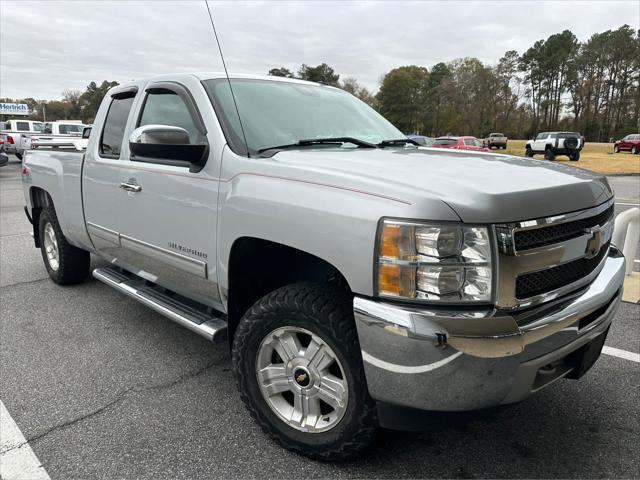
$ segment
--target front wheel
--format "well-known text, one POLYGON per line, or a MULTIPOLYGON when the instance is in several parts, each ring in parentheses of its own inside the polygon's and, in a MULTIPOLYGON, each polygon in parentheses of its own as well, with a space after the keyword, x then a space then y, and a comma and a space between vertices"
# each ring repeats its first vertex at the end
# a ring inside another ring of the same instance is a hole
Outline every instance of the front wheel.
POLYGON ((526 157, 532 158, 534 155, 534 154, 531 148, 527 146, 525 150, 525 153, 526 157))
POLYGON ((619 153, 620 151, 619 147, 618 145, 614 145, 613 151, 615 152, 613 153, 619 153))
POLYGON ((234 336, 232 355, 241 397, 250 413, 263 429, 285 448, 316 459, 325 460, 342 460, 356 456, 371 443, 378 425, 375 404, 368 393, 353 314, 351 296, 343 290, 330 285, 303 283, 282 287, 258 301, 242 318, 234 336))
POLYGON ((90 268, 90 253, 68 243, 61 230, 53 207, 47 207, 42 210, 39 216, 39 236, 41 252, 45 266, 50 277, 54 282, 63 285, 80 283, 87 278, 90 268))

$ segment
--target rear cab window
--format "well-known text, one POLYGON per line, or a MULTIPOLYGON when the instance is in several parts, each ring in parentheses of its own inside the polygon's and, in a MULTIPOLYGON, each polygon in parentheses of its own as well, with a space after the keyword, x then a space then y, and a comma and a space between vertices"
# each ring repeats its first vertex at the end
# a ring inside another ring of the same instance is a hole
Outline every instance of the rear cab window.
POLYGON ((17 123, 16 121, 16 130, 19 131, 29 131, 29 122, 18 121, 17 123))
POLYGON ((101 157, 115 159, 120 157, 121 149, 127 122, 133 103, 135 96, 135 92, 123 92, 125 93, 113 95, 104 123, 99 146, 99 153, 101 157))

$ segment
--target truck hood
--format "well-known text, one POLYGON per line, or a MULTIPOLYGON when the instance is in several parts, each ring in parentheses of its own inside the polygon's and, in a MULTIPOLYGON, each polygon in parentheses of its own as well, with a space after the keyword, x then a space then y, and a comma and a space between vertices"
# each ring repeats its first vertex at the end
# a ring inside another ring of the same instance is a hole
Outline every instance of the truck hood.
MULTIPOLYGON (((269 159, 282 165, 295 177, 328 183, 333 186, 359 190, 402 200, 415 205, 426 205, 431 201, 444 202, 455 211, 462 221, 472 223, 491 223, 520 221, 565 213, 597 206, 612 197, 613 193, 605 176, 559 163, 497 154, 427 148, 349 149, 315 149, 283 150, 269 159)), ((427 211, 422 218, 430 218, 427 211)))

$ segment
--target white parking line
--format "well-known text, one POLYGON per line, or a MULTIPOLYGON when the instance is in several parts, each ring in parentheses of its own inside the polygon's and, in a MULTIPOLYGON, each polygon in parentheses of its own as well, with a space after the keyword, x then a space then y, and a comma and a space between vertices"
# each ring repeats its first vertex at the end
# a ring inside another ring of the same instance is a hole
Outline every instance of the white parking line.
POLYGON ((640 203, 629 203, 619 202, 615 202, 616 205, 631 206, 640 206, 640 203))
POLYGON ((29 445, 23 435, 0 399, 0 478, 3 480, 50 480, 49 476, 29 445))
POLYGON ((638 363, 640 363, 640 354, 635 353, 615 348, 606 346, 604 346, 602 352, 607 355, 618 357, 638 363))

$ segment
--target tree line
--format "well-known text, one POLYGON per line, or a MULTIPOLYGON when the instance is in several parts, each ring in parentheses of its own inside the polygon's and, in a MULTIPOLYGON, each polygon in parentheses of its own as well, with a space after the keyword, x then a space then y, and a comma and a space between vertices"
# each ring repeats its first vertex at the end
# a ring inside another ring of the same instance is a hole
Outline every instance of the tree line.
POLYGON ((33 98, 14 99, 6 98, 0 99, 1 102, 16 103, 27 104, 30 113, 29 118, 33 120, 43 121, 64 120, 70 119, 77 120, 81 120, 87 124, 93 123, 99 107, 104 96, 108 90, 114 86, 118 85, 118 82, 105 80, 99 85, 95 82, 91 82, 86 88, 84 92, 77 90, 65 90, 62 94, 62 100, 37 100, 33 98))
MULTIPOLYGON (((491 132, 502 132, 513 138, 529 138, 538 132, 548 130, 564 130, 579 131, 590 141, 604 141, 640 131, 640 32, 624 25, 617 29, 594 34, 586 42, 579 42, 573 33, 567 30, 536 42, 524 52, 508 51, 494 64, 487 64, 470 57, 438 63, 430 67, 411 65, 394 68, 382 77, 379 90, 375 94, 352 77, 342 79, 334 69, 325 63, 315 66, 304 64, 295 72, 285 67, 271 68, 269 75, 308 80, 342 88, 375 108, 405 133, 419 133, 432 136, 447 134, 485 136, 491 132)), ((84 92, 65 90, 62 100, 50 101, 27 99, 0 99, 4 102, 27 103, 34 119, 78 119, 92 124, 104 94, 118 82, 104 80, 100 85, 92 81, 84 92)))
POLYGON ((395 68, 383 76, 379 90, 375 95, 351 77, 342 81, 334 69, 324 63, 314 68, 303 64, 296 74, 283 67, 271 69, 268 74, 320 82, 347 90, 375 108, 405 133, 420 133, 433 136, 449 134, 484 136, 491 132, 502 132, 513 138, 528 138, 544 130, 565 130, 578 131, 591 141, 607 141, 640 130, 640 32, 624 25, 617 29, 594 34, 585 42, 579 42, 573 33, 567 30, 536 42, 524 52, 508 51, 493 65, 485 64, 476 58, 465 58, 436 64, 431 67, 412 65, 395 68))

